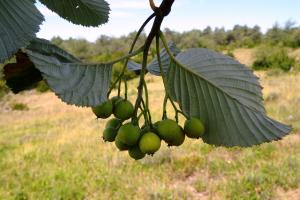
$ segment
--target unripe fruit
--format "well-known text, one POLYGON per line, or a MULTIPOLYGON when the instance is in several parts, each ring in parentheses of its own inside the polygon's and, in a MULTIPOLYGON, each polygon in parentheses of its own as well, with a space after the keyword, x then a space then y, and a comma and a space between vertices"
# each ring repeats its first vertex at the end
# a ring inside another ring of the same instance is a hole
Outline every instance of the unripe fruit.
POLYGON ((144 153, 140 150, 139 146, 137 146, 130 148, 128 151, 128 152, 131 158, 136 159, 134 160, 139 160, 145 157, 145 153, 144 153))
POLYGON ((129 123, 127 123, 120 127, 120 129, 118 131, 117 137, 120 142, 129 146, 133 146, 137 144, 140 137, 140 130, 138 126, 134 126, 133 124, 129 123))
POLYGON ((115 117, 122 120, 126 120, 132 117, 132 116, 134 112, 134 108, 131 102, 130 102, 126 100, 121 100, 123 101, 119 101, 116 105, 114 109, 114 113, 115 117))
POLYGON ((103 118, 103 119, 107 118, 112 114, 113 110, 113 105, 111 100, 109 100, 105 102, 98 106, 94 107, 92 107, 93 114, 94 113, 97 117, 98 118, 103 118))
POLYGON ((185 121, 184 130, 187 137, 192 138, 199 138, 204 134, 205 130, 204 126, 201 120, 197 118, 192 117, 191 119, 185 121))
POLYGON ((149 133, 145 133, 141 138, 139 142, 139 147, 142 152, 146 154, 152 155, 153 154, 157 151, 158 151, 161 145, 161 141, 159 137, 154 133, 152 132, 147 132, 149 133))
POLYGON ((181 145, 184 141, 185 140, 185 136, 182 130, 182 129, 174 120, 166 119, 167 120, 160 121, 157 125, 157 130, 160 137, 170 146, 177 146, 181 145))
POLYGON ((130 147, 127 145, 121 142, 118 138, 117 136, 115 139, 115 144, 117 148, 121 151, 124 151, 129 149, 130 147))
POLYGON ((113 127, 109 127, 105 129, 103 133, 103 138, 105 142, 111 142, 115 141, 115 139, 117 135, 117 129, 111 128, 113 127))
POLYGON ((110 119, 106 124, 106 128, 110 128, 119 129, 122 124, 122 120, 114 118, 112 119, 110 119))
POLYGON ((115 96, 111 98, 111 100, 113 104, 114 107, 120 100, 123 100, 123 98, 119 96, 115 96))
POLYGON ((168 146, 179 146, 183 144, 185 140, 185 135, 183 130, 180 126, 181 132, 177 135, 176 140, 172 140, 172 141, 168 143, 168 146))

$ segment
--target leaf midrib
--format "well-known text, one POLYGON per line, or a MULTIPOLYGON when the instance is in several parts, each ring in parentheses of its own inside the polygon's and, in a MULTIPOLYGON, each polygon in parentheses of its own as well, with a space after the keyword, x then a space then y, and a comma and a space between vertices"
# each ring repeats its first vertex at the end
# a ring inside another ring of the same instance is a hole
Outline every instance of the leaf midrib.
MULTIPOLYGON (((250 106, 244 104, 238 100, 238 99, 231 95, 227 92, 206 78, 202 76, 202 75, 195 72, 189 68, 188 68, 173 56, 170 56, 171 60, 171 62, 173 61, 174 63, 178 65, 184 69, 188 72, 200 78, 205 81, 209 84, 213 86, 215 88, 223 93, 227 96, 234 101, 236 101, 240 104, 244 106, 252 111, 258 113, 262 113, 260 114, 264 115, 266 114, 256 110, 250 106)), ((170 67, 172 67, 171 64, 170 67)))

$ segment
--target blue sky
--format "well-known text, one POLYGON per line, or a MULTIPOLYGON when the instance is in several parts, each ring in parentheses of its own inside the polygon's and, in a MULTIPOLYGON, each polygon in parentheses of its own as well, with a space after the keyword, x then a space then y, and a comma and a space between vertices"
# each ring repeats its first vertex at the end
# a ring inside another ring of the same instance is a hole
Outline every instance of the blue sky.
MULTIPOLYGON (((236 24, 252 26, 259 25, 263 31, 273 26, 275 22, 282 24, 288 20, 296 21, 298 27, 300 24, 300 0, 175 0, 172 13, 164 20, 163 26, 176 31, 187 31, 193 29, 202 29, 209 25, 212 27, 224 27, 227 29, 231 28, 236 24)), ((95 41, 100 35, 119 36, 128 34, 128 33, 138 29, 145 19, 151 14, 151 10, 149 9, 148 0, 107 0, 111 6, 110 22, 97 28, 88 28, 72 24, 61 18, 40 4, 37 4, 38 8, 44 15, 46 20, 41 27, 38 37, 50 39, 54 36, 59 36, 65 39, 70 37, 77 38, 85 38, 91 41, 95 41)), ((161 0, 156 0, 158 5, 161 0)), ((146 30, 149 31, 150 25, 146 30)))

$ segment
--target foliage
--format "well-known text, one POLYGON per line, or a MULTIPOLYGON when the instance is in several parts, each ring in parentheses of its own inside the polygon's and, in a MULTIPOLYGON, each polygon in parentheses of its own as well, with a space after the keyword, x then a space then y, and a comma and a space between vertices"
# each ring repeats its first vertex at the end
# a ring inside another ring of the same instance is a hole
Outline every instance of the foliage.
MULTIPOLYGON (((192 117, 203 120, 206 132, 201 135, 202 140, 207 143, 218 146, 251 146, 280 139, 292 131, 290 127, 267 117, 262 100, 262 88, 253 72, 230 57, 202 48, 197 48, 198 46, 214 48, 221 51, 224 46, 232 48, 241 46, 252 47, 260 43, 263 38, 259 27, 235 26, 231 32, 226 32, 224 28, 213 30, 209 27, 202 31, 195 30, 188 33, 183 33, 183 44, 194 48, 181 51, 179 46, 178 51, 172 50, 161 30, 161 26, 164 20, 170 13, 175 0, 163 0, 158 7, 150 0, 150 6, 153 12, 145 21, 133 37, 129 50, 115 60, 91 64, 84 60, 86 53, 90 54, 87 41, 79 40, 75 43, 71 38, 69 42, 72 51, 80 57, 78 58, 65 50, 45 40, 35 38, 35 34, 43 20, 42 16, 34 5, 35 1, 29 0, 22 2, 14 0, 10 1, 0 3, 0 24, 4 24, 6 37, 11 41, 16 41, 12 44, 6 44, 0 53, 0 63, 15 54, 16 62, 5 66, 5 76, 7 83, 15 93, 34 85, 43 78, 56 95, 68 104, 79 106, 96 107, 107 101, 114 88, 118 88, 118 96, 123 95, 126 102, 128 94, 127 78, 125 74, 129 61, 139 54, 141 61, 140 69, 134 72, 139 74, 136 99, 129 116, 119 118, 123 120, 130 118, 129 126, 136 127, 137 133, 132 141, 128 139, 128 134, 120 141, 124 144, 129 146, 138 144, 140 137, 140 127, 154 128, 155 124, 152 120, 149 104, 149 96, 147 84, 145 77, 148 72, 162 77, 164 86, 165 96, 162 112, 162 121, 170 120, 170 115, 167 111, 168 102, 172 105, 175 113, 175 125, 181 137, 181 141, 171 142, 174 138, 163 139, 170 145, 182 145, 185 135, 179 124, 179 116, 182 116, 188 120, 192 117), (122 69, 114 81, 112 78, 112 67, 118 63, 122 63, 122 69), (154 18, 150 33, 143 39, 143 30, 154 18), (23 4, 25 10, 21 16, 17 14, 23 4), (13 16, 12 20, 7 20, 8 13, 13 16), (25 27, 27 18, 31 26, 25 27), (140 38, 142 46, 137 47, 140 38), (160 40, 165 49, 161 50, 160 40), (17 27, 11 31, 9 27, 17 27), (34 79, 30 80, 32 74, 34 79)), ((66 20, 85 26, 98 26, 107 22, 110 9, 109 4, 104 0, 65 0, 61 1, 45 0, 39 1, 66 20)), ((276 26, 270 34, 270 38, 281 36, 282 30, 276 26)), ((58 38, 54 38, 54 42, 63 46, 63 42, 58 38)), ((105 43, 107 39, 100 38, 96 43, 105 43)), ((116 54, 120 52, 120 46, 114 46, 116 54)), ((281 62, 283 68, 287 69, 287 63, 281 62)), ((104 52, 104 56, 110 57, 110 52, 104 52)), ((290 31, 292 26, 288 24, 286 30, 290 31)))
POLYGON ((4 65, 0 64, 0 101, 9 91, 9 89, 6 84, 4 79, 3 78, 3 66, 4 65))
POLYGON ((184 113, 190 116, 197 116, 204 121, 208 130, 203 137, 204 141, 210 144, 229 146, 250 146, 259 142, 257 141, 267 141, 271 138, 275 140, 280 138, 282 133, 284 135, 290 131, 289 127, 272 120, 266 116, 262 101, 262 93, 257 78, 251 71, 229 57, 210 51, 203 49, 191 49, 188 51, 180 54, 175 58, 179 60, 173 60, 168 71, 168 86, 171 95, 179 104, 184 113), (248 138, 242 140, 236 141, 237 138, 248 138), (230 132, 230 137, 225 136, 230 132), (193 91, 200 91, 193 94, 193 91), (233 72, 228 74, 228 70, 233 72), (226 68, 223 66, 226 62, 226 68), (243 79, 247 74, 247 78, 243 79), (203 102, 199 106, 199 102, 203 102))
POLYGON ((0 101, 2 97, 3 97, 8 93, 9 89, 6 85, 4 80, 0 79, 0 101))
POLYGON ((45 18, 42 15, 35 6, 33 1, 27 0, 23 1, 13 0, 2 0, 0 3, 0 7, 1 11, 0 16, 1 20, 0 25, 1 23, 1 34, 0 41, 1 45, 0 56, 0 63, 2 63, 9 58, 13 56, 14 52, 15 54, 19 48, 27 46, 31 40, 35 38, 35 33, 39 31, 39 26, 45 18), (18 11, 22 10, 22 12, 18 11))
POLYGON ((48 85, 45 81, 40 81, 37 85, 36 89, 38 92, 43 93, 49 91, 50 89, 48 85))
POLYGON ((265 69, 274 68, 281 69, 284 71, 288 71, 296 65, 296 62, 294 58, 289 56, 288 51, 286 48, 273 47, 267 46, 263 46, 256 50, 255 55, 255 60, 253 64, 253 69, 257 70, 261 69, 265 69))
POLYGON ((26 104, 17 102, 12 102, 10 106, 12 110, 21 111, 25 111, 29 110, 28 106, 26 104))

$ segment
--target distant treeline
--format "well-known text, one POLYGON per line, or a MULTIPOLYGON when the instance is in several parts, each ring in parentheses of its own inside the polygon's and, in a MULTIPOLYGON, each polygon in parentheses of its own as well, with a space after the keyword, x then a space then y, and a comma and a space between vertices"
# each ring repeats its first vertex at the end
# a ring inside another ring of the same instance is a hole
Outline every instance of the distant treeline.
MULTIPOLYGON (((224 52, 231 56, 234 56, 232 52, 238 48, 255 48, 254 62, 252 66, 254 70, 265 69, 279 69, 285 71, 289 71, 292 69, 300 69, 299 60, 291 57, 289 53, 292 49, 300 47, 300 27, 295 27, 295 22, 287 21, 284 26, 276 24, 264 33, 259 26, 252 27, 237 25, 230 30, 226 30, 223 28, 214 28, 208 27, 202 30, 196 29, 181 33, 166 28, 164 32, 168 40, 174 42, 178 48, 183 49, 199 47, 207 48, 224 52)), ((90 42, 85 39, 74 39, 72 38, 65 40, 59 37, 52 38, 51 42, 66 50, 84 61, 93 62, 103 62, 115 59, 122 56, 127 53, 132 42, 137 32, 133 32, 125 36, 116 38, 102 35, 94 42, 90 42)), ((1 74, 3 65, 0 65, 0 98, 8 92, 7 88, 1 74)), ((114 64, 113 78, 117 77, 122 69, 122 63, 114 64)), ((37 90, 42 92, 49 90, 44 81, 38 85, 37 90)), ((141 47, 146 38, 146 34, 143 32, 136 46, 141 47)), ((128 79, 135 77, 135 73, 125 72, 128 79)), ((153 46, 150 52, 150 60, 156 55, 153 46)), ((137 62, 141 62, 141 55, 134 58, 137 62)))
MULTIPOLYGON (((294 27, 295 23, 288 21, 283 27, 276 23, 273 27, 269 29, 264 33, 262 32, 260 27, 258 26, 251 27, 238 25, 234 26, 232 30, 226 30, 223 28, 214 28, 208 27, 202 30, 195 29, 193 30, 181 33, 169 29, 165 29, 164 32, 169 41, 175 42, 178 47, 182 49, 197 47, 202 47, 217 50, 217 51, 232 50, 238 48, 252 48, 261 45, 276 46, 281 47, 296 48, 300 47, 300 27, 294 27)), ((104 60, 108 60, 122 54, 127 52, 130 44, 135 36, 135 31, 126 36, 118 37, 120 38, 105 36, 101 36, 93 43, 83 39, 71 39, 64 40, 59 37, 55 37, 50 41, 67 50, 82 59, 95 61, 104 60)), ((137 45, 137 46, 141 46, 146 36, 144 32, 137 45)))

